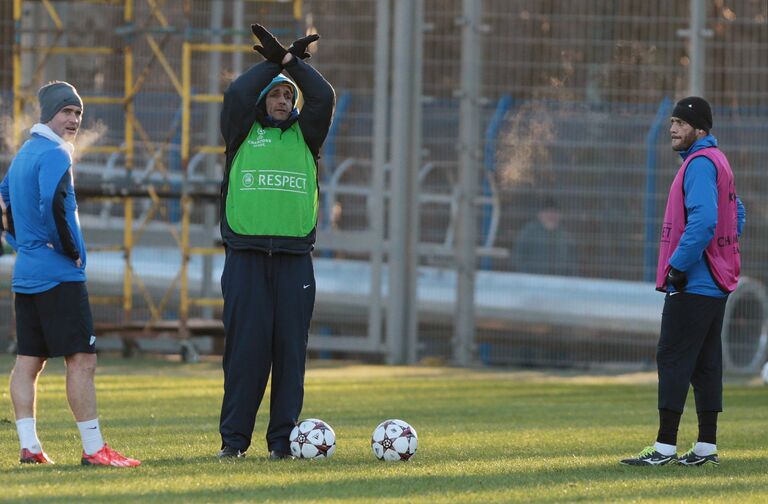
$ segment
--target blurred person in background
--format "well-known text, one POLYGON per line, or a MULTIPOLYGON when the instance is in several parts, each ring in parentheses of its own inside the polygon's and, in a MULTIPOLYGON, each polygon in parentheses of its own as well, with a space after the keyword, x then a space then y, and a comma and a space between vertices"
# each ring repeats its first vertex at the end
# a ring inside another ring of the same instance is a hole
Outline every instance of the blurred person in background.
POLYGON ((265 27, 255 24, 251 29, 261 44, 253 47, 267 60, 252 67, 233 81, 225 92, 221 118, 221 130, 226 146, 226 167, 222 184, 221 231, 226 253, 221 282, 224 301, 223 318, 225 334, 224 369, 224 394, 220 419, 221 449, 217 455, 220 459, 243 457, 250 446, 256 417, 271 373, 270 418, 266 436, 269 458, 275 460, 291 458, 289 435, 299 418, 303 403, 305 366, 309 327, 315 302, 315 280, 311 253, 314 247, 319 199, 317 164, 320 150, 330 128, 335 105, 335 91, 319 72, 303 60, 309 57, 308 47, 319 35, 303 36, 286 49, 265 27), (303 106, 298 110, 299 90, 303 99, 303 106), (283 70, 294 80, 282 75, 283 70))
POLYGON ((138 466, 140 462, 115 452, 104 442, 98 420, 94 378, 97 360, 92 317, 86 285, 86 249, 79 222, 73 175, 74 141, 81 126, 83 103, 75 88, 67 82, 54 81, 39 89, 40 122, 31 127, 30 136, 13 159, 7 174, 0 184, 0 195, 6 239, 17 252, 12 281, 15 300, 17 355, 10 382, 10 390, 21 448, 20 462, 35 464, 53 463, 42 447, 36 431, 36 398, 37 380, 49 357, 63 357, 66 365, 66 388, 67 398, 81 435, 83 449, 81 465, 138 466))
POLYGON ((723 408, 722 393, 722 356, 721 333, 726 302, 729 294, 736 289, 740 272, 739 240, 745 220, 745 209, 736 193, 733 172, 715 137, 710 134, 713 122, 710 104, 700 97, 687 97, 677 103, 672 113, 670 131, 672 147, 684 160, 671 185, 661 233, 656 289, 666 293, 659 341, 657 347, 659 429, 655 444, 648 447, 635 457, 622 460, 625 465, 662 465, 672 462, 690 466, 719 463, 716 444, 717 418, 723 408), (689 451, 677 458, 677 433, 690 385, 693 386, 698 422, 698 438, 689 451))
POLYGON ((559 275, 570 275, 574 273, 573 265, 576 261, 574 255, 572 236, 561 227, 561 215, 556 201, 550 197, 546 197, 541 208, 534 219, 525 224, 523 228, 518 232, 512 253, 513 269, 520 272, 536 274, 559 275))

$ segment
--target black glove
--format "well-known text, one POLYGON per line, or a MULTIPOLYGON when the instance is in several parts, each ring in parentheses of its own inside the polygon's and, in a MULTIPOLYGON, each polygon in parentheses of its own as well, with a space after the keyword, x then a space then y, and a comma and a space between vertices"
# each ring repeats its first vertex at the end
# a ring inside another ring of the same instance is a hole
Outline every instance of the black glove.
POLYGON ((308 50, 308 46, 312 43, 318 40, 321 37, 317 34, 312 34, 299 39, 298 39, 292 43, 288 50, 292 54, 296 57, 300 59, 307 59, 312 56, 308 50))
POLYGON ((273 35, 265 28, 259 24, 252 24, 251 27, 253 34, 258 38, 261 45, 257 44, 253 46, 253 49, 260 53, 265 59, 282 66, 282 61, 288 51, 285 47, 281 45, 277 38, 273 35))
POLYGON ((668 283, 669 283, 674 287, 677 292, 683 292, 687 284, 687 277, 686 273, 675 268, 671 267, 668 273, 666 278, 668 283))

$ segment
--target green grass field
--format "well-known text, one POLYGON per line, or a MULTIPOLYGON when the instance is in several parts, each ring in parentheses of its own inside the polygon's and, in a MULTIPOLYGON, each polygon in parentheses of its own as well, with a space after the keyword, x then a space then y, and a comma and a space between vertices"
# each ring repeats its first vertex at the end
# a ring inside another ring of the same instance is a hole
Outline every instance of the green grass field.
MULTIPOLYGON (((264 438, 266 411, 260 412, 248 459, 221 463, 213 457, 220 444, 217 429, 223 379, 217 361, 191 365, 156 359, 128 360, 101 358, 97 381, 100 415, 106 439, 116 448, 144 461, 139 469, 80 467, 80 439, 64 398, 63 363, 56 359, 41 378, 37 430, 56 466, 19 466, 18 446, 6 378, 2 382, 0 418, 0 502, 229 502, 384 503, 436 502, 481 503, 534 502, 768 502, 768 389, 755 381, 731 379, 726 384, 726 413, 721 416, 719 432, 721 467, 694 468, 675 466, 631 468, 616 463, 654 440, 657 419, 655 382, 653 374, 605 375, 566 373, 477 371, 437 367, 389 367, 313 361, 307 374, 304 416, 322 418, 333 426, 338 438, 335 457, 325 461, 267 461, 264 438), (381 420, 396 417, 410 422, 420 434, 417 455, 408 463, 377 462, 370 450, 370 433, 381 420)), ((679 447, 686 450, 696 438, 695 416, 692 405, 681 426, 679 447)), ((0 372, 6 377, 12 366, 11 356, 0 356, 0 372)))

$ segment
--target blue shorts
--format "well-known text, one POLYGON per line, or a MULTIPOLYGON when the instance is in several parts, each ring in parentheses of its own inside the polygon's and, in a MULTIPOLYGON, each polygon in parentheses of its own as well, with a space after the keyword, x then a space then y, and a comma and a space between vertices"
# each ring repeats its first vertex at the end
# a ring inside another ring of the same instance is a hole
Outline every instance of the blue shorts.
POLYGON ((77 353, 95 353, 95 337, 88 293, 84 282, 64 282, 47 291, 35 294, 16 293, 15 302, 17 345, 17 355, 44 357, 55 357, 68 356, 77 353))

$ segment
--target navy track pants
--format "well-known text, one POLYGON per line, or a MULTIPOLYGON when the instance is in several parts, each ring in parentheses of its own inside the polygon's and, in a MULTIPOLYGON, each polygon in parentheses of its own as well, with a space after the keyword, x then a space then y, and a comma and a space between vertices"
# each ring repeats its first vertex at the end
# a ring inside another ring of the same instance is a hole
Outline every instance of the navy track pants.
POLYGON ((271 371, 270 418, 266 437, 268 450, 290 452, 288 437, 299 417, 303 403, 305 365, 309 326, 313 312, 315 296, 315 281, 311 255, 267 254, 258 251, 228 249, 221 281, 224 302, 223 319, 225 334, 225 349, 223 361, 224 379, 224 394, 220 419, 220 431, 222 443, 245 452, 250 447, 257 412, 263 397, 271 371))
POLYGON ((657 348, 657 360, 659 384, 658 393, 658 408, 683 413, 689 386, 693 385, 697 412, 721 412, 723 407, 722 394, 722 354, 721 333, 727 297, 717 298, 682 292, 677 294, 666 296, 663 311, 660 337, 657 348))

